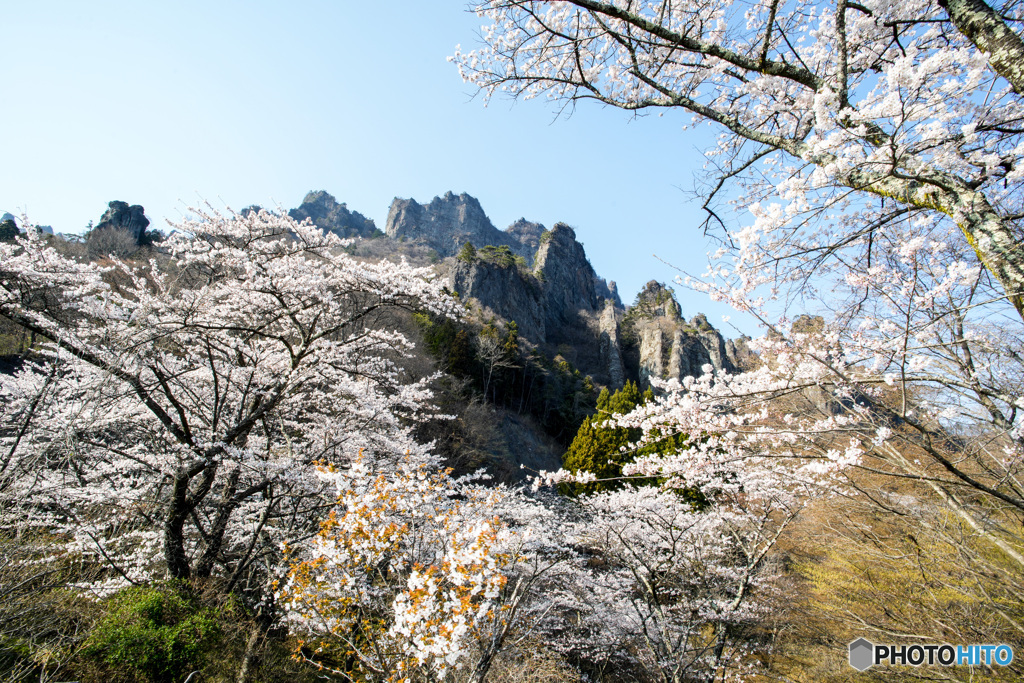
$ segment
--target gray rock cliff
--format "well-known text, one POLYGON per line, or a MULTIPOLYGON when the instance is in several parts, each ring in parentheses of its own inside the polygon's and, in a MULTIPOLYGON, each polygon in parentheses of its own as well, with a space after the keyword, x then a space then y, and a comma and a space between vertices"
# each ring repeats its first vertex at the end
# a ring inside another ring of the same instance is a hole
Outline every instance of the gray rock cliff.
POLYGON ((544 225, 534 222, 528 221, 524 218, 520 218, 512 224, 504 231, 506 235, 518 242, 522 247, 518 250, 513 248, 514 252, 524 256, 528 262, 532 260, 540 244, 540 239, 546 231, 544 225))
POLYGON ((681 380, 686 377, 702 375, 704 365, 710 365, 719 370, 735 371, 738 366, 737 359, 750 353, 741 339, 741 351, 734 342, 731 347, 717 330, 712 327, 703 314, 697 314, 688 322, 682 317, 680 307, 672 291, 656 281, 650 281, 645 287, 624 319, 625 335, 633 348, 627 351, 627 355, 636 365, 637 376, 642 384, 649 385, 651 377, 681 380))
POLYGON ((734 339, 730 339, 726 341, 726 355, 729 360, 736 368, 744 370, 752 369, 757 365, 758 361, 756 354, 750 349, 748 343, 751 339, 745 335, 734 339))
POLYGON ((308 193, 300 206, 289 211, 289 216, 298 221, 309 219, 325 232, 332 232, 342 237, 374 237, 382 234, 376 227, 374 221, 357 212, 350 211, 345 203, 338 203, 332 195, 322 190, 308 193))
POLYGON ((388 238, 419 242, 433 249, 442 257, 455 256, 466 241, 478 248, 488 245, 508 246, 513 253, 531 263, 544 230, 542 225, 521 219, 512 224, 507 231, 498 230, 486 215, 477 199, 465 193, 456 195, 449 191, 440 197, 435 197, 429 204, 423 205, 412 199, 395 198, 390 208, 385 230, 388 238))
POLYGON ((414 199, 394 199, 390 208, 385 229, 387 236, 393 239, 419 241, 434 249, 441 257, 454 256, 465 242, 471 242, 478 247, 490 244, 498 245, 507 244, 508 240, 493 225, 476 199, 464 193, 459 195, 448 192, 442 197, 436 197, 427 205, 420 204, 414 199))
POLYGON ((595 286, 598 296, 612 301, 616 307, 621 308, 623 307, 621 300, 618 293, 617 286, 615 281, 607 281, 602 277, 597 276, 595 282, 595 286))
POLYGON ((625 378, 618 332, 617 307, 612 299, 606 299, 604 309, 601 314, 599 322, 599 348, 601 367, 607 368, 608 384, 613 390, 624 386, 625 378))
POLYGON ((94 230, 99 231, 107 229, 117 229, 126 231, 134 238, 137 244, 142 244, 144 234, 150 223, 149 219, 145 216, 145 209, 140 205, 129 205, 125 202, 116 200, 108 203, 108 208, 101 217, 99 223, 95 225, 94 230))
POLYGON ((450 275, 453 290, 464 300, 474 298, 484 307, 506 320, 513 320, 518 324, 520 335, 536 343, 545 341, 545 320, 540 283, 533 278, 522 274, 514 264, 505 266, 480 259, 469 262, 457 259, 450 275))
POLYGON ((597 276, 587 259, 583 246, 576 240, 574 231, 567 225, 558 222, 543 238, 535 260, 534 271, 544 283, 544 300, 547 317, 555 325, 574 325, 581 312, 587 314, 599 312, 602 305, 597 294, 597 276))
MULTIPOLYGON (((506 253, 504 262, 488 261, 497 252, 479 249, 471 261, 460 257, 450 271, 451 287, 465 299, 474 298, 483 309, 518 324, 521 337, 541 348, 551 357, 570 349, 574 365, 601 384, 619 388, 624 383, 624 371, 619 345, 617 324, 623 310, 613 287, 596 275, 572 229, 561 222, 548 232, 538 224, 519 220, 505 234, 517 235, 525 246, 536 241, 537 249, 533 270, 527 272, 506 253)), ((420 211, 413 207, 405 206, 402 210, 420 211)), ((475 234, 487 234, 481 230, 475 234)))

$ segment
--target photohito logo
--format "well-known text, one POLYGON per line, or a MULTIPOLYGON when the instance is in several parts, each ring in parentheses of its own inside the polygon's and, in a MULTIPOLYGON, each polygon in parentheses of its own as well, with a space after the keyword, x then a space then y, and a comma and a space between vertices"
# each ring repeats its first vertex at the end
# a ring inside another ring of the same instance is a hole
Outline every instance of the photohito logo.
POLYGON ((956 666, 967 665, 1007 666, 1013 662, 1014 654, 1012 646, 1004 644, 943 645, 925 644, 876 645, 861 637, 849 644, 849 664, 860 672, 873 666, 885 663, 892 665, 900 664, 916 666, 927 665, 956 666))

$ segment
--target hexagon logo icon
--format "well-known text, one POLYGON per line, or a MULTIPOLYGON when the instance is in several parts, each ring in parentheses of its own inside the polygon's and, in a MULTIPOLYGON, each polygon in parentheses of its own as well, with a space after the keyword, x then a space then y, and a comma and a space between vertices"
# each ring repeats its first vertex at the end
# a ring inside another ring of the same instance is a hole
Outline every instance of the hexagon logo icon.
POLYGON ((859 638, 849 644, 849 664, 859 671, 863 671, 869 668, 873 665, 873 653, 874 647, 872 643, 863 638, 859 638))

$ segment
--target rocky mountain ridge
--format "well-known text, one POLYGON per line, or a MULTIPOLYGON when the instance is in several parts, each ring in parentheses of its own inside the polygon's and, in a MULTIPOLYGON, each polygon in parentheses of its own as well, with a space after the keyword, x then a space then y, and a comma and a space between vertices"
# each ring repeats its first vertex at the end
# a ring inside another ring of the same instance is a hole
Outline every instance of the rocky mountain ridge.
POLYGON ((413 199, 395 198, 391 204, 384 232, 389 238, 399 240, 413 240, 431 247, 442 258, 456 255, 464 243, 469 242, 477 246, 491 245, 498 246, 508 246, 513 253, 529 261, 533 259, 545 227, 521 218, 505 231, 498 230, 486 215, 477 199, 465 193, 456 195, 450 191, 424 205, 413 199))
POLYGON ((445 258, 460 252, 461 245, 507 247, 507 252, 478 250, 460 254, 448 272, 452 290, 479 305, 482 313, 517 323, 520 335, 550 355, 571 355, 573 363, 600 384, 616 388, 629 378, 648 386, 651 377, 666 379, 698 375, 707 363, 720 370, 734 371, 750 361, 744 341, 727 341, 700 313, 687 323, 672 290, 652 280, 627 312, 620 299, 614 282, 607 282, 596 274, 571 226, 559 223, 547 231, 542 225, 521 219, 504 231, 496 230, 477 200, 469 195, 448 193, 423 205, 411 199, 394 199, 385 231, 388 237, 426 245, 445 258), (497 257, 504 252, 522 259, 497 257))
MULTIPOLYGON (((727 340, 699 313, 687 321, 672 290, 652 280, 629 307, 624 306, 614 284, 597 275, 572 227, 558 222, 551 229, 522 217, 504 230, 496 229, 477 199, 465 193, 446 192, 423 205, 414 199, 394 198, 383 232, 368 218, 323 190, 309 192, 289 215, 298 220, 309 219, 326 232, 364 239, 353 251, 365 258, 382 258, 400 253, 432 262, 446 274, 451 290, 476 307, 478 321, 514 321, 524 342, 549 358, 562 357, 599 385, 618 388, 628 379, 649 386, 651 378, 677 379, 700 374, 707 363, 720 370, 734 371, 753 362, 744 339, 727 340)), ((111 201, 95 230, 124 230, 138 243, 150 223, 141 206, 111 201)))
POLYGON ((289 211, 289 216, 299 221, 310 219, 323 230, 335 233, 344 238, 355 237, 371 238, 382 236, 381 231, 377 229, 374 221, 358 212, 349 211, 346 203, 338 203, 334 197, 324 190, 308 192, 299 207, 289 211))

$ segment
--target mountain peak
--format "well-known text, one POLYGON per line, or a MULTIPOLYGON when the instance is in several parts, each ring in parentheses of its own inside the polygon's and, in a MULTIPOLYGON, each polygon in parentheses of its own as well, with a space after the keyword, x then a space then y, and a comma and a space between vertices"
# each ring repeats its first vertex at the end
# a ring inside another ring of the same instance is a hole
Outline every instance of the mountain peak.
POLYGON ((332 232, 342 237, 372 237, 380 235, 380 231, 376 228, 374 221, 357 212, 350 211, 345 203, 338 203, 334 196, 323 190, 308 192, 299 207, 288 212, 290 217, 300 221, 308 218, 324 232, 332 232))

